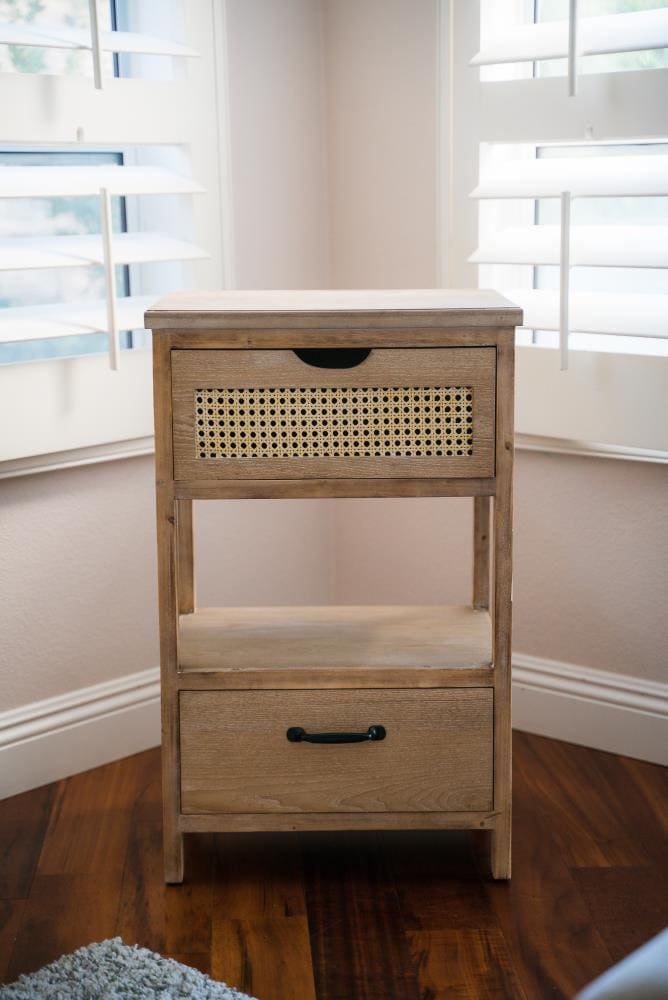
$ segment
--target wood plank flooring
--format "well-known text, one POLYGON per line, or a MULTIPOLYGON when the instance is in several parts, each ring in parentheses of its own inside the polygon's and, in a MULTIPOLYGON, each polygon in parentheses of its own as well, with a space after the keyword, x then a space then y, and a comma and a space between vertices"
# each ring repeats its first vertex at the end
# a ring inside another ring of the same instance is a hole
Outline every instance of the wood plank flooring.
POLYGON ((447 1000, 571 998, 581 986, 668 924, 668 771, 657 766, 516 732, 514 739, 514 875, 511 883, 492 883, 484 878, 484 834, 430 832, 195 835, 186 838, 186 880, 181 887, 165 887, 162 880, 159 751, 153 750, 0 802, 0 982, 8 982, 84 944, 116 935, 198 968, 263 1000, 447 1000))

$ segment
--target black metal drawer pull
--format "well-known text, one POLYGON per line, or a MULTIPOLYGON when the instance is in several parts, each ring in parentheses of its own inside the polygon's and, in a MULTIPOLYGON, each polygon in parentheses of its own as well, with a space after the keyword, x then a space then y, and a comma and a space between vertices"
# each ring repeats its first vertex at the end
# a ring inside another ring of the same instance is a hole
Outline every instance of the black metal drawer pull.
POLYGON ((356 733, 330 732, 309 734, 301 727, 289 727, 286 733, 287 739, 292 742, 307 742, 323 744, 330 744, 353 743, 384 740, 387 730, 381 725, 371 725, 365 733, 356 733))

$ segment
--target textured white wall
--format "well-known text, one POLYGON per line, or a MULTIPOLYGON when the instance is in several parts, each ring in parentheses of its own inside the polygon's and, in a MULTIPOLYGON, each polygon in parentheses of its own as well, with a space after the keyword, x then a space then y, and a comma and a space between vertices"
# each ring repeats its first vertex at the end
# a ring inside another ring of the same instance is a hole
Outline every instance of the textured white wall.
POLYGON ((299 501, 235 500, 197 502, 194 509, 196 542, 197 602, 201 607, 221 605, 239 606, 283 604, 288 605, 329 603, 331 596, 333 536, 328 501, 303 500, 299 501))
POLYGON ((317 0, 227 0, 229 107, 231 138, 232 197, 234 205, 234 281, 240 288, 321 287, 328 284, 328 228, 327 193, 324 181, 325 151, 321 3, 317 0))
POLYGON ((0 484, 0 590, 2 610, 2 659, 0 709, 12 707, 155 666, 158 661, 155 571, 153 472, 150 459, 136 459, 7 480, 0 484))
MULTIPOLYGON (((139 458, 3 481, 0 493, 0 558, 1 632, 0 711, 158 665, 153 459, 139 458)), ((198 572, 198 599, 201 605, 326 603, 330 596, 331 540, 325 502, 229 501, 195 505, 198 572)))
POLYGON ((324 5, 325 71, 327 102, 328 169, 333 287, 430 287, 435 281, 436 214, 434 210, 436 191, 436 0, 328 0, 324 5))
POLYGON ((528 654, 664 681, 668 678, 668 619, 665 612, 668 595, 668 468, 643 462, 572 457, 518 451, 516 464, 514 625, 514 648, 528 654))
POLYGON ((471 560, 472 506, 470 500, 454 498, 429 498, 411 499, 398 498, 389 500, 363 499, 335 501, 335 529, 336 545, 333 601, 337 603, 407 604, 470 603, 472 581, 471 560))

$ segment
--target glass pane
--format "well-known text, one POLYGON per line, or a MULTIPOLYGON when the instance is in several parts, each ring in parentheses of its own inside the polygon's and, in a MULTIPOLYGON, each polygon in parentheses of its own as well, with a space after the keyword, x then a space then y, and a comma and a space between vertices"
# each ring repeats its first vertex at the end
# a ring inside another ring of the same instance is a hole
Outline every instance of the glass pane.
MULTIPOLYGON (((629 12, 659 9, 667 7, 666 0, 579 0, 578 11, 580 18, 585 18, 629 12)), ((536 0, 536 10, 535 21, 541 21, 567 20, 569 10, 569 0, 536 0)))
MULTIPOLYGON (((668 67, 668 49, 663 49, 585 56, 578 59, 578 71, 583 74, 652 69, 668 67)), ((578 7, 579 19, 606 15, 660 9, 668 6, 664 0, 580 0, 578 7)), ((568 19, 569 0, 536 0, 535 22, 544 22, 568 19)), ((537 61, 535 75, 539 77, 562 76, 567 73, 567 61, 563 59, 537 61)))
MULTIPOLYGON (((78 29, 90 37, 89 0, 0 0, 0 22, 28 26, 56 36, 65 29, 78 29)), ((57 74, 93 76, 92 53, 86 50, 0 44, 0 72, 57 74)), ((101 31, 113 30, 114 25, 114 3, 109 0, 98 0, 98 14, 101 31)), ((114 56, 110 53, 102 53, 103 74, 114 75, 115 67, 114 56)))

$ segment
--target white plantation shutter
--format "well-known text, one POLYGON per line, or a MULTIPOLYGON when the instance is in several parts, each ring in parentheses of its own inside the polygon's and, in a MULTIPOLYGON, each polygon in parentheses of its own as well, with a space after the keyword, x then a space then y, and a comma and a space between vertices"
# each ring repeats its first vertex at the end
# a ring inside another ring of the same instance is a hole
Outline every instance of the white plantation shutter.
MULTIPOLYGON (((0 239, 0 270, 14 270, 28 268, 69 267, 104 263, 104 244, 101 236, 89 235, 64 236, 29 237, 10 239, 0 239)), ((112 237, 112 253, 115 264, 145 263, 145 262, 195 259, 206 256, 205 252, 192 244, 161 233, 123 232, 112 237)))
MULTIPOLYGON (((0 45, 17 46, 24 49, 72 51, 90 53, 95 88, 103 89, 106 74, 103 65, 103 54, 110 53, 127 56, 164 56, 182 58, 198 57, 197 50, 172 39, 139 31, 118 30, 113 23, 116 18, 110 14, 117 9, 117 0, 87 0, 70 0, 70 4, 27 6, 18 10, 19 17, 10 21, 0 21, 0 45), (74 22, 81 19, 85 12, 86 27, 77 27, 74 22), (103 28, 109 21, 113 22, 109 31, 103 28)), ((146 16, 134 11, 134 20, 146 20, 146 16)), ((123 75, 134 75, 127 68, 133 64, 126 63, 123 75)))
POLYGON ((75 196, 96 195, 103 186, 113 195, 191 193, 203 191, 201 185, 170 170, 158 167, 105 165, 85 166, 21 166, 15 167, 0 165, 0 197, 16 198, 21 197, 75 196))
MULTIPOLYGON (((571 330, 577 333, 664 339, 668 336, 668 296, 655 294, 632 294, 584 292, 571 293, 569 310, 571 330)), ((560 327, 559 304, 558 295, 549 291, 517 288, 507 290, 507 295, 523 307, 524 313, 524 325, 525 329, 558 331, 560 327)))
POLYGON ((647 157, 614 157, 604 164, 598 159, 577 159, 539 160, 531 159, 498 164, 487 174, 483 173, 472 195, 479 198, 532 198, 557 197, 564 191, 569 191, 573 197, 648 196, 668 195, 668 155, 647 157))
MULTIPOLYGON (((668 267, 668 226, 580 225, 571 229, 571 266, 580 265, 618 267, 668 267)), ((470 258, 471 262, 491 264, 527 264, 558 265, 560 261, 560 227, 552 225, 509 227, 500 232, 490 234, 470 258)))
MULTIPOLYGON (((569 225, 568 239, 562 241, 562 226, 536 224, 504 227, 481 234, 481 244, 468 260, 476 264, 517 265, 559 265, 561 290, 550 291, 508 286, 504 292, 525 309, 524 327, 533 330, 559 330, 563 366, 567 365, 570 333, 643 337, 668 338, 668 296, 635 292, 620 295, 612 285, 609 292, 572 291, 570 279, 574 267, 668 268, 668 225, 569 225)), ((471 192, 475 199, 540 199, 567 196, 565 203, 569 212, 573 198, 658 198, 668 196, 668 155, 628 155, 569 158, 511 160, 482 171, 478 186, 471 192)))
MULTIPOLYGON (((218 110, 216 54, 225 51, 214 5, 207 0, 176 0, 169 4, 126 4, 133 17, 137 11, 137 31, 98 31, 102 51, 175 57, 181 66, 173 73, 156 70, 152 62, 129 62, 130 69, 146 68, 146 75, 110 75, 107 62, 103 88, 96 91, 89 76, 66 71, 44 76, 45 62, 39 72, 0 72, 0 251, 0 425, 13 431, 0 436, 0 477, 53 466, 52 455, 65 465, 91 460, 90 453, 118 456, 152 450, 151 341, 144 329, 144 313, 162 294, 181 288, 219 287, 223 282, 218 110)), ((0 44, 93 50, 88 32, 55 24, 0 24, 0 44)))
MULTIPOLYGON (((10 307, 0 310, 0 343, 13 343, 18 340, 23 341, 52 339, 89 333, 108 333, 106 300, 85 302, 73 302, 54 305, 39 305, 28 307, 10 307)), ((116 308, 119 329, 137 330, 143 328, 145 311, 156 301, 154 296, 129 296, 118 299, 116 308)))
MULTIPOLYGON (((578 54, 584 56, 651 50, 668 47, 668 8, 606 15, 579 19, 577 28, 578 54)), ((501 34, 478 52, 471 61, 473 66, 494 65, 527 61, 538 61, 569 56, 569 22, 565 20, 518 25, 501 34)))
MULTIPOLYGON (((106 331, 109 336, 109 355, 113 369, 119 364, 118 334, 120 329, 143 329, 143 319, 139 307, 140 299, 123 304, 122 319, 132 321, 129 326, 120 325, 113 267, 119 265, 199 259, 208 256, 205 251, 193 244, 164 233, 146 232, 128 232, 107 236, 104 230, 98 235, 69 235, 22 237, 0 239, 0 271, 77 267, 103 264, 108 270, 105 301, 86 307, 87 321, 76 331, 80 334, 106 331)), ((162 167, 105 165, 79 166, 0 166, 0 204, 4 199, 66 196, 72 198, 96 195, 106 191, 110 195, 141 195, 190 194, 202 191, 201 185, 162 167)), ((10 343, 28 339, 47 339, 65 335, 60 331, 59 310, 72 318, 72 303, 65 302, 61 304, 0 308, 0 343, 10 343), (35 336, 40 323, 34 321, 32 312, 35 308, 37 316, 50 321, 42 338, 35 336), (34 331, 26 338, 26 330, 34 331)), ((105 210, 105 197, 101 198, 103 219, 105 210)))
MULTIPOLYGON (((61 25, 49 28, 46 24, 37 27, 19 22, 0 23, 0 44, 9 44, 27 47, 92 50, 93 44, 90 32, 61 25)), ((197 51, 179 43, 135 32, 115 30, 100 32, 100 47, 103 52, 149 54, 182 57, 194 57, 198 55, 197 51)))
MULTIPOLYGON (((118 333, 120 329, 143 329, 142 297, 130 297, 131 301, 117 300, 113 267, 119 265, 200 259, 209 256, 202 248, 165 233, 147 232, 130 232, 106 235, 102 232, 97 235, 68 235, 20 237, 0 239, 0 272, 9 271, 102 265, 109 268, 105 301, 88 304, 68 302, 0 309, 0 343, 12 343, 29 339, 47 339, 64 336, 62 318, 67 315, 69 334, 108 332, 109 337, 109 355, 113 369, 119 365, 118 333), (78 328, 72 329, 75 314, 81 319, 78 328), (44 333, 39 337, 40 320, 44 322, 44 333)), ((162 167, 107 165, 86 166, 12 166, 0 165, 0 204, 6 204, 5 199, 24 198, 65 197, 73 198, 98 195, 104 190, 110 195, 142 195, 190 194, 202 192, 201 186, 188 178, 162 167)))
POLYGON ((604 6, 597 0, 564 3, 569 20, 530 23, 541 5, 519 0, 484 0, 479 4, 454 7, 452 40, 454 128, 452 141, 462 160, 450 166, 454 236, 450 240, 463 254, 449 272, 459 285, 476 280, 481 287, 494 287, 523 308, 525 325, 518 335, 517 425, 520 442, 561 442, 575 450, 668 460, 668 227, 668 72, 664 50, 668 45, 668 5, 619 2, 619 13, 595 13, 604 6), (560 77, 540 72, 541 61, 569 57, 570 89, 560 77), (638 52, 624 61, 584 65, 585 57, 638 52), (524 63, 511 72, 490 75, 486 67, 524 63), (469 197, 469 210, 456 199, 469 197))

